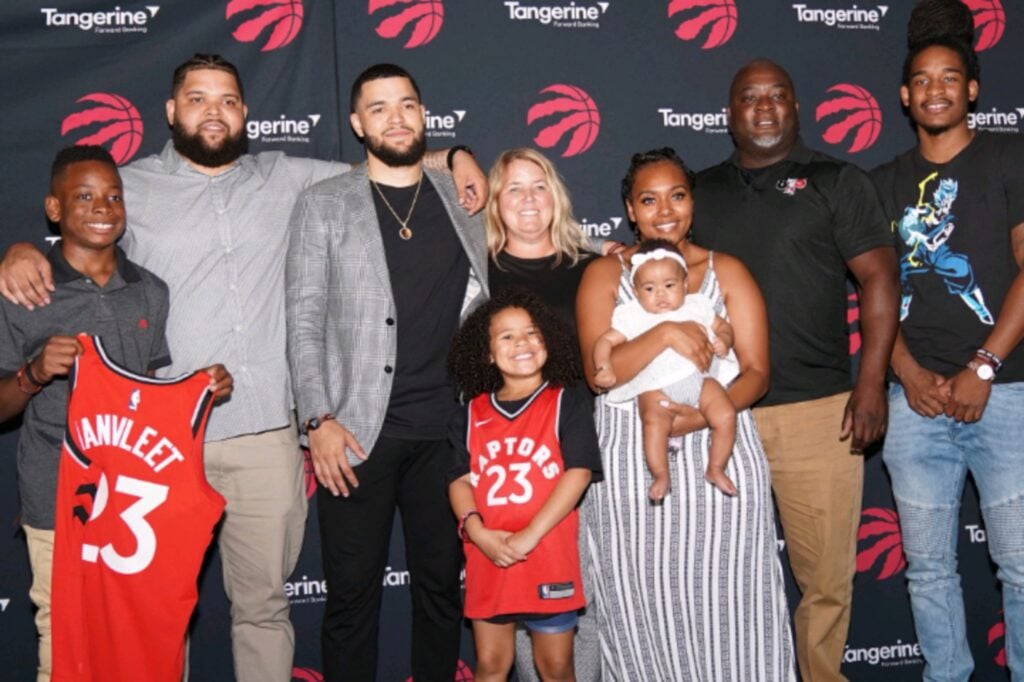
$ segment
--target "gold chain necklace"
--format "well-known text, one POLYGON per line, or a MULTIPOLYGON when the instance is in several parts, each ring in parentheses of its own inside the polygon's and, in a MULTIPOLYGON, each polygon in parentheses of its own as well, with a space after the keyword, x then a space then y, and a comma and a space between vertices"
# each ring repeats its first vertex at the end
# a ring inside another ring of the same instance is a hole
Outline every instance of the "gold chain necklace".
POLYGON ((413 234, 412 230, 408 227, 408 223, 411 218, 419 196, 423 178, 423 173, 421 173, 414 196, 405 219, 401 219, 384 194, 376 182, 371 179, 371 183, 374 187, 387 208, 401 227, 398 233, 401 239, 408 241, 412 238, 413 234))

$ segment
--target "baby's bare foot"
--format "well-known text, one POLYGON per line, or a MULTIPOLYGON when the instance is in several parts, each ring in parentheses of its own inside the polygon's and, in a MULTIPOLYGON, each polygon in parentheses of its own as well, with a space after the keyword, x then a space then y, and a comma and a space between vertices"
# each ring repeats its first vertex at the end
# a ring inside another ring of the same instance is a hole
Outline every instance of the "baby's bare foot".
POLYGON ((732 482, 725 473, 723 467, 715 467, 709 466, 706 471, 705 479, 722 492, 730 496, 735 496, 737 492, 736 486, 732 482))
POLYGON ((659 475, 655 473, 653 482, 649 489, 649 498, 655 502, 661 502, 670 491, 671 487, 670 478, 667 472, 659 475))

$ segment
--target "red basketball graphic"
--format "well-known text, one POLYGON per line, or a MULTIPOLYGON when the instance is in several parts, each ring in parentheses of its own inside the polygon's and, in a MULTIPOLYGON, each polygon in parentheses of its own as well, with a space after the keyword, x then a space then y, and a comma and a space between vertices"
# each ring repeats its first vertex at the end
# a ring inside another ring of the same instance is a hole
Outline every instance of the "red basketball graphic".
MULTIPOLYGON (((453 677, 454 682, 473 682, 474 678, 472 671, 462 660, 459 660, 454 678, 453 677)), ((414 678, 411 675, 405 682, 414 682, 414 678)))
POLYGON ((848 151, 855 154, 871 147, 878 138, 882 128, 882 114, 877 102, 870 92, 855 84, 841 83, 830 87, 827 92, 837 95, 820 103, 815 112, 815 120, 819 122, 838 113, 842 114, 838 121, 829 126, 821 136, 824 141, 833 145, 841 143, 852 132, 856 132, 848 151))
POLYGON ((999 0, 962 0, 973 11, 976 36, 976 51, 986 50, 996 45, 1000 40, 1005 29, 1006 19, 1004 10, 999 0))
POLYGON ((316 491, 318 483, 315 474, 310 452, 308 448, 303 447, 302 451, 304 462, 304 479, 307 498, 311 498, 316 491))
POLYGON ((906 562, 902 547, 902 541, 896 511, 885 508, 876 507, 864 509, 862 513, 862 521, 858 533, 858 542, 868 540, 857 553, 857 573, 868 572, 880 559, 884 559, 881 567, 875 580, 885 580, 897 574, 905 568, 906 562))
POLYGON ((858 297, 857 293, 848 294, 847 324, 850 329, 849 344, 849 355, 854 355, 860 350, 861 344, 861 335, 859 325, 860 314, 858 297))
POLYGON ((323 674, 316 670, 311 668, 304 668, 294 667, 292 671, 292 682, 323 682, 324 678, 323 674))
POLYGON ((594 100, 583 90, 575 86, 563 84, 555 84, 542 89, 539 94, 551 93, 558 96, 535 104, 528 110, 527 123, 529 125, 542 118, 557 116, 556 120, 540 130, 533 141, 545 150, 554 147, 567 133, 572 132, 571 138, 560 156, 569 157, 583 153, 591 147, 597 138, 600 127, 600 115, 594 100))
POLYGON ((1001 667, 1006 667, 1005 635, 1006 631, 1005 622, 1000 620, 988 630, 987 637, 987 642, 991 649, 997 650, 992 660, 1001 667))
POLYGON ((72 131, 87 132, 78 130, 89 127, 89 133, 75 140, 75 145, 107 145, 110 152, 116 163, 123 164, 132 158, 137 151, 143 138, 143 123, 138 111, 130 101, 119 95, 111 93, 90 93, 78 99, 75 103, 90 102, 96 105, 69 115, 62 120, 61 135, 65 136, 72 131), (93 124, 102 124, 97 129, 93 124))
POLYGON ((368 12, 372 14, 383 8, 399 5, 409 5, 399 12, 390 16, 379 23, 375 30, 380 37, 388 39, 396 38, 411 25, 413 30, 403 47, 407 49, 420 47, 432 41, 443 27, 444 9, 442 0, 369 0, 368 12))
POLYGON ((671 0, 668 5, 668 18, 672 17, 678 13, 687 12, 686 17, 675 30, 675 35, 680 39, 686 41, 693 40, 708 27, 708 34, 701 48, 706 50, 720 47, 729 41, 736 29, 738 21, 737 9, 734 0, 671 0))
POLYGON ((229 19, 238 14, 248 12, 251 17, 239 24, 231 35, 240 42, 255 42, 267 29, 272 27, 271 33, 260 51, 270 51, 278 49, 291 43, 298 34, 302 26, 304 14, 302 0, 229 0, 226 9, 226 18, 229 19), (259 9, 256 13, 250 11, 259 9))

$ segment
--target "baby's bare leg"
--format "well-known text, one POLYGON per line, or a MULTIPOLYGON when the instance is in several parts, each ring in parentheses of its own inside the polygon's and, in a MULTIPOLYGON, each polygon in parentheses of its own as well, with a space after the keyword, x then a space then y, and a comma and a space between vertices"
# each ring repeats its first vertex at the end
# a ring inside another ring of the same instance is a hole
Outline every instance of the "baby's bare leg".
POLYGON ((671 412, 658 403, 668 398, 660 391, 648 391, 638 396, 638 407, 643 426, 643 440, 645 460, 654 480, 649 489, 650 500, 661 501, 670 489, 670 480, 668 464, 668 442, 673 416, 671 412))
POLYGON ((728 495, 736 495, 736 485, 725 475, 725 469, 734 446, 736 434, 736 411, 724 388, 715 379, 705 378, 700 396, 700 409, 711 429, 711 437, 706 474, 706 480, 728 495))

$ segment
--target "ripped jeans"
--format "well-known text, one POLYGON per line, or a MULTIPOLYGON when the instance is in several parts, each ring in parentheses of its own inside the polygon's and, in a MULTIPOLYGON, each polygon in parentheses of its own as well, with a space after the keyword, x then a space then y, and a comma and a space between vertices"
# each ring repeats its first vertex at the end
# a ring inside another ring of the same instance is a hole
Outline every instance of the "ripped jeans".
POLYGON ((890 419, 882 457, 890 474, 898 510, 904 550, 908 561, 907 576, 916 632, 925 661, 924 680, 931 682, 967 681, 974 668, 966 633, 963 597, 957 567, 957 545, 960 504, 967 472, 971 472, 978 488, 991 558, 998 566, 997 577, 1002 584, 1007 662, 1014 679, 1024 679, 1024 382, 994 385, 982 419, 974 424, 960 423, 942 415, 930 420, 911 411, 901 386, 894 383, 889 392, 890 419))

